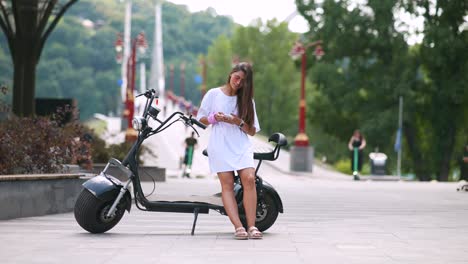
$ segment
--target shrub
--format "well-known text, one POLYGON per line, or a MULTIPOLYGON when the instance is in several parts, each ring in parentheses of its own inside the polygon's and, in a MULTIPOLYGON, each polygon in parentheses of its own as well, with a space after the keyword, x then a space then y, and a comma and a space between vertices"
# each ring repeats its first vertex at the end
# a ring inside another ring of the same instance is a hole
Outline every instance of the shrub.
POLYGON ((334 167, 339 171, 345 174, 352 175, 352 171, 350 165, 350 159, 341 159, 334 163, 334 167))
MULTIPOLYGON (((341 159, 335 163, 334 164, 333 166, 339 171, 345 174, 352 175, 351 162, 351 160, 349 159, 341 159)), ((360 174, 362 175, 366 175, 370 174, 370 165, 366 162, 364 162, 360 174)))
MULTIPOLYGON (((107 163, 110 158, 115 158, 121 161, 123 160, 133 144, 133 143, 129 142, 125 142, 118 144, 112 144, 106 147, 106 142, 97 135, 93 134, 93 140, 91 146, 91 150, 93 163, 107 163)), ((140 152, 138 156, 138 163, 143 166, 144 162, 141 158, 143 154, 147 153, 155 157, 155 154, 150 149, 142 145, 140 148, 140 152)))
MULTIPOLYGON (((93 163, 107 163, 110 158, 115 158, 121 161, 123 160, 133 144, 129 142, 125 142, 118 144, 113 144, 106 146, 104 141, 100 139, 97 140, 99 141, 92 145, 93 159, 93 163)), ((138 155, 138 160, 139 164, 145 163, 141 159, 141 155, 138 155)), ((143 146, 140 149, 140 154, 146 150, 143 146)))
POLYGON ((0 174, 23 174, 46 173, 53 173, 57 172, 61 169, 63 164, 73 164, 78 162, 81 158, 82 153, 88 151, 84 143, 80 138, 84 131, 84 127, 78 121, 72 121, 66 124, 62 122, 64 114, 68 112, 60 110, 57 113, 49 117, 18 117, 12 116, 0 123, 0 165, 0 174))

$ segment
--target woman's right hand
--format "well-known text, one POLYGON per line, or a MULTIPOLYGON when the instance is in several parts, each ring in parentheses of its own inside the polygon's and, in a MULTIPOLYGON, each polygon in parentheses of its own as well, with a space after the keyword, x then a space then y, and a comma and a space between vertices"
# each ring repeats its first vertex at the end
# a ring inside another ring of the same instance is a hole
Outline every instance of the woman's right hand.
POLYGON ((221 122, 221 121, 225 122, 225 116, 223 112, 217 112, 219 113, 215 113, 214 118, 217 120, 215 121, 221 122))
POLYGON ((219 122, 223 122, 231 124, 235 124, 235 118, 234 116, 229 114, 225 114, 221 112, 219 112, 214 115, 215 119, 219 122))

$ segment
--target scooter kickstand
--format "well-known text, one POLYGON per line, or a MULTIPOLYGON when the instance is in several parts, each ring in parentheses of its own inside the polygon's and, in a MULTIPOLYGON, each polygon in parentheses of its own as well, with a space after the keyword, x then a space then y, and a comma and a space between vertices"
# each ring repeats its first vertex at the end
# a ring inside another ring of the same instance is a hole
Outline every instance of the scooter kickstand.
POLYGON ((195 208, 194 211, 194 220, 191 233, 192 237, 194 235, 194 231, 195 229, 198 216, 199 210, 200 210, 199 208, 195 208))

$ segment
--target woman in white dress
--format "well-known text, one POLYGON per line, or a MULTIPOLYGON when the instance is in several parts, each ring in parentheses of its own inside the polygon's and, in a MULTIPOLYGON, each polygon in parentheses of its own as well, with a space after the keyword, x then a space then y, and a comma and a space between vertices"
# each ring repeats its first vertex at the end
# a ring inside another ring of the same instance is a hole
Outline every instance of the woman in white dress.
POLYGON ((208 147, 210 169, 213 173, 217 173, 222 189, 222 200, 227 214, 235 229, 235 239, 262 239, 262 234, 255 226, 257 197, 255 185, 255 174, 252 145, 248 136, 254 136, 260 129, 253 99, 253 73, 251 65, 247 63, 240 63, 235 65, 229 74, 226 85, 209 90, 204 96, 196 118, 206 125, 213 125, 208 147), (243 187, 243 201, 248 229, 244 228, 240 220, 237 205, 234 194, 234 171, 238 171, 243 187))

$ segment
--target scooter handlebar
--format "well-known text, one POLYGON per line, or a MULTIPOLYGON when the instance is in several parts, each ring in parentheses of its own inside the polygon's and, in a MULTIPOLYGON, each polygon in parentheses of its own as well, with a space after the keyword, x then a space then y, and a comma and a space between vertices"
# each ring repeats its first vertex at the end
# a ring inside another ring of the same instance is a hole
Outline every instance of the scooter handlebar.
POLYGON ((184 115, 181 112, 180 116, 187 124, 192 125, 194 124, 203 129, 206 129, 206 125, 205 125, 194 118, 192 116, 188 117, 184 115))
POLYGON ((206 129, 207 126, 200 122, 194 118, 190 118, 190 121, 194 124, 195 124, 199 127, 203 129, 206 129))

